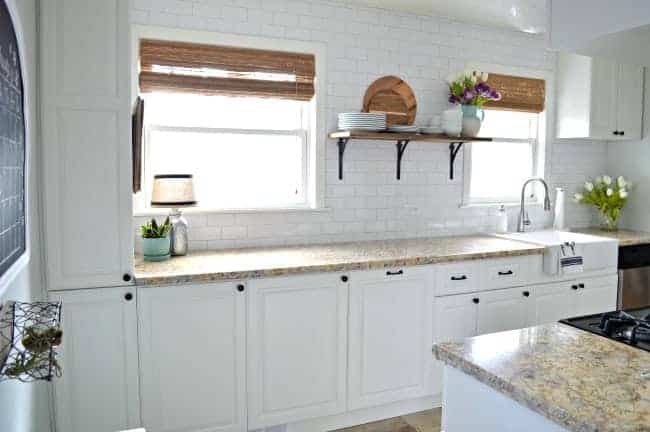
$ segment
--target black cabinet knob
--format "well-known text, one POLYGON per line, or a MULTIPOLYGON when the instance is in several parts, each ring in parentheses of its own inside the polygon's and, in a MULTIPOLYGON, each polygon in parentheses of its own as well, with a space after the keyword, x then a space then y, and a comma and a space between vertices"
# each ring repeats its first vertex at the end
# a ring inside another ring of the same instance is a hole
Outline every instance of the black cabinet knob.
POLYGON ((619 135, 624 136, 625 135, 625 131, 619 131, 619 135))
POLYGON ((578 283, 578 287, 582 289, 586 288, 585 287, 585 284, 584 283, 580 283, 579 285, 578 283))
POLYGON ((617 131, 613 131, 613 135, 619 135, 619 132, 617 131))
POLYGON ((576 290, 578 290, 579 286, 578 288, 578 285, 573 285, 572 284, 571 289, 576 290))
POLYGON ((126 293, 124 297, 126 301, 131 301, 133 298, 133 294, 129 292, 130 293, 126 293))
POLYGON ((245 285, 241 284, 238 284, 237 287, 237 291, 242 292, 245 290, 245 285))
POLYGON ((525 291, 522 293, 524 297, 528 297, 530 296, 530 292, 529 291, 525 291))
POLYGON ((341 277, 341 281, 344 282, 348 282, 349 279, 348 276, 344 275, 342 276, 341 277))
POLYGON ((473 303, 478 304, 480 303, 480 299, 478 298, 474 298, 472 299, 473 303))
POLYGON ((130 282, 132 280, 132 276, 130 274, 126 273, 125 273, 122 278, 124 282, 130 282))

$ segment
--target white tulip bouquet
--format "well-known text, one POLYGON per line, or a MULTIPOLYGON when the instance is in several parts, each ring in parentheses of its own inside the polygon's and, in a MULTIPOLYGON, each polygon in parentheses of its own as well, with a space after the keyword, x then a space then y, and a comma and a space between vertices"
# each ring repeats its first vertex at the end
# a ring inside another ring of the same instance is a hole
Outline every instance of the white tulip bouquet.
POLYGON ((605 224, 604 229, 611 231, 617 230, 618 222, 621 212, 626 203, 632 184, 621 176, 614 180, 609 176, 605 175, 596 178, 594 181, 588 181, 584 184, 583 191, 574 195, 574 202, 596 206, 605 219, 605 224))

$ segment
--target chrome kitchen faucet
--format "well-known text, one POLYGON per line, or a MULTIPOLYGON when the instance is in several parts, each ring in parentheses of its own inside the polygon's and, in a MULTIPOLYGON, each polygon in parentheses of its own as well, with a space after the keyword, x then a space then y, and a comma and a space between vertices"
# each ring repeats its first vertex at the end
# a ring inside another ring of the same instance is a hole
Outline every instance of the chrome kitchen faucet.
POLYGON ((545 195, 544 200, 544 211, 551 211, 551 205, 550 203, 548 186, 544 179, 540 178, 531 178, 524 183, 522 187, 521 196, 520 211, 518 221, 517 232, 525 232, 525 227, 531 225, 531 222, 525 209, 525 191, 528 184, 535 181, 541 182, 544 187, 544 191, 545 195))

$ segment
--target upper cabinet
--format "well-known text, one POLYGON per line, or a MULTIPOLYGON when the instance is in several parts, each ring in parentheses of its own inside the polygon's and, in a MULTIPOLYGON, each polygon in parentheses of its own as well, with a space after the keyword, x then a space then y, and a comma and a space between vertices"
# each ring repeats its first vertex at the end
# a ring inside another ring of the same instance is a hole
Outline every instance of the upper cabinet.
POLYGON ((41 78, 42 100, 43 188, 47 275, 48 288, 52 290, 114 286, 130 283, 133 257, 133 242, 131 188, 129 61, 130 41, 129 0, 49 0, 41 3, 41 78))
POLYGON ((625 140, 637 140, 641 138, 643 110, 643 67, 635 65, 618 64, 603 58, 594 58, 574 54, 560 53, 558 63, 558 89, 557 138, 587 138, 612 141, 625 140))

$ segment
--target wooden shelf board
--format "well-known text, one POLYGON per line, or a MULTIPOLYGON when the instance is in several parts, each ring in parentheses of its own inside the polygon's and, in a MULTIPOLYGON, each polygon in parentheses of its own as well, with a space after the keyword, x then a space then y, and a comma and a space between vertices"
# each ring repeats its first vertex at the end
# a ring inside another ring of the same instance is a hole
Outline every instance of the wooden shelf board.
POLYGON ((478 137, 452 137, 442 134, 399 133, 391 132, 350 131, 336 131, 329 134, 329 139, 347 139, 370 140, 395 141, 413 141, 437 143, 479 142, 477 141, 488 142, 492 141, 492 138, 478 137))

